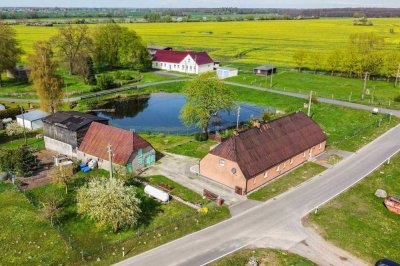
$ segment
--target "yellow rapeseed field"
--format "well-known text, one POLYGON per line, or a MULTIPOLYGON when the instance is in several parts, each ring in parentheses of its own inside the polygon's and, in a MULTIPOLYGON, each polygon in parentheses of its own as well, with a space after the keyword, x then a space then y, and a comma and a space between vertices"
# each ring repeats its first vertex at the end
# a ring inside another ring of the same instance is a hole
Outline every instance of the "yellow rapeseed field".
MULTIPOLYGON (((325 53, 333 49, 343 47, 352 33, 365 32, 375 32, 386 39, 387 49, 400 49, 400 19, 396 18, 371 19, 375 26, 352 26, 352 19, 342 19, 299 20, 293 21, 259 21, 225 22, 177 23, 149 23, 123 24, 129 28, 135 30, 148 44, 173 46, 182 49, 199 49, 209 51, 212 56, 223 61, 230 61, 260 63, 270 63, 288 66, 293 65, 291 55, 296 49, 304 48, 309 51, 325 53), (390 29, 394 29, 394 33, 390 33, 390 29)), ((34 41, 47 39, 57 33, 57 27, 29 27, 20 25, 15 27, 24 50, 28 53, 32 50, 32 45, 34 41)), ((91 29, 97 25, 90 25, 91 29)))

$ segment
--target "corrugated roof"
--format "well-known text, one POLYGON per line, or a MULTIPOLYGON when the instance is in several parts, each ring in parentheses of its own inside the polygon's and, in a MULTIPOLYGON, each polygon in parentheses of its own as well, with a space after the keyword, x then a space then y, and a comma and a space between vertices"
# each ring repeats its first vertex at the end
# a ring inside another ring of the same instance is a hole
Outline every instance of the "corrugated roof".
POLYGON ((15 117, 20 118, 29 121, 33 121, 40 120, 50 115, 48 114, 50 113, 45 112, 41 110, 33 110, 35 111, 31 111, 17 116, 15 117))
POLYGON ((57 112, 50 116, 49 116, 43 120, 45 123, 54 124, 72 131, 76 131, 85 126, 93 122, 94 121, 101 121, 103 122, 108 121, 107 119, 98 117, 94 115, 79 112, 75 111, 68 111, 64 112, 57 112))
POLYGON ((174 63, 178 63, 182 62, 187 55, 190 55, 195 62, 199 65, 207 64, 210 63, 214 63, 213 59, 209 56, 207 52, 199 52, 185 51, 163 50, 157 50, 157 51, 154 56, 153 61, 163 62, 174 63))
POLYGON ((265 65, 259 66, 253 69, 257 70, 271 70, 276 68, 276 66, 269 64, 265 65))
POLYGON ((136 134, 132 132, 110 126, 95 122, 90 125, 88 132, 86 134, 84 139, 79 148, 80 151, 105 160, 109 160, 108 145, 112 145, 112 149, 114 154, 113 162, 120 165, 126 165, 128 162, 132 154, 141 148, 145 148, 151 145, 145 140, 136 134))
POLYGON ((232 161, 237 162, 245 177, 250 178, 263 172, 268 169, 289 159, 326 140, 326 137, 319 125, 301 111, 269 122, 263 125, 259 128, 256 127, 239 133, 239 135, 231 137, 210 151, 209 153, 232 161))

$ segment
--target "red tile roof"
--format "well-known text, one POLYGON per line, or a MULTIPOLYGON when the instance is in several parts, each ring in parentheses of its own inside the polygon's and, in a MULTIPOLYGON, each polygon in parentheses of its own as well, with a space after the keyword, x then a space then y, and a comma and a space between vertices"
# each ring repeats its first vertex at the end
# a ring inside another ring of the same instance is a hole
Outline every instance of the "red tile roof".
POLYGON ((150 147, 150 144, 136 134, 132 132, 110 126, 95 122, 93 122, 90 126, 86 134, 84 139, 79 148, 80 151, 105 160, 109 160, 108 145, 111 144, 114 155, 113 162, 120 165, 126 165, 128 162, 132 154, 142 148, 150 147))
POLYGON ((259 128, 256 127, 239 133, 239 136, 232 136, 209 152, 212 154, 238 163, 241 170, 246 178, 250 178, 263 172, 268 169, 285 161, 293 157, 326 140, 326 137, 319 125, 301 111, 269 122, 263 125, 259 128))
POLYGON ((163 50, 157 50, 153 58, 153 61, 163 62, 174 63, 179 63, 188 55, 190 55, 195 62, 199 65, 207 64, 212 63, 214 62, 212 58, 209 56, 207 52, 199 52, 185 51, 163 50))

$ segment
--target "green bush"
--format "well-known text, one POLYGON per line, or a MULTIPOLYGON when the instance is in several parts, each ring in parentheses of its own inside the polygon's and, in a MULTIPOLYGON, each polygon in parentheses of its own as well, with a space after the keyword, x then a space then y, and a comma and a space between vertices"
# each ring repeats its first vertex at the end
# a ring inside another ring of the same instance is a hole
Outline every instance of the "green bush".
POLYGON ((197 141, 204 141, 208 140, 208 135, 207 133, 199 132, 197 134, 196 132, 194 136, 197 141))
POLYGON ((400 95, 396 97, 394 99, 395 102, 400 102, 400 95))
POLYGON ((16 116, 20 114, 21 114, 21 112, 19 108, 17 107, 15 108, 10 108, 5 110, 1 110, 0 113, 0 119, 10 118, 15 119, 16 116))
POLYGON ((105 90, 110 89, 114 87, 115 87, 114 79, 113 76, 105 74, 102 74, 97 76, 97 85, 101 90, 105 90))

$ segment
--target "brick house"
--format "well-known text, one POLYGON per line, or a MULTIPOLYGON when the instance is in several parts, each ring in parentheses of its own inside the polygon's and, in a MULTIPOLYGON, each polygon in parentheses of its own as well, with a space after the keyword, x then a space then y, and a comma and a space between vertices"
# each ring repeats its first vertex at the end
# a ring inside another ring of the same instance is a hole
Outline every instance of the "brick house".
POLYGON ((258 123, 252 128, 236 134, 232 136, 211 150, 200 162, 200 173, 201 175, 234 189, 239 194, 245 194, 261 186, 307 161, 325 151, 326 137, 319 125, 302 112, 297 112, 262 125, 258 123))
POLYGON ((170 71, 175 71, 179 72, 195 74, 199 74, 215 70, 214 69, 214 62, 212 58, 205 52, 180 51, 168 50, 157 50, 153 58, 152 67, 155 69, 160 69, 170 71))
POLYGON ((156 153, 153 147, 145 140, 133 132, 95 122, 93 122, 90 126, 82 142, 77 151, 77 156, 79 160, 86 162, 92 159, 97 161, 99 169, 110 170, 110 164, 109 159, 108 146, 111 145, 113 154, 113 168, 126 171, 132 173, 138 173, 144 168, 153 164, 156 160, 156 153))

